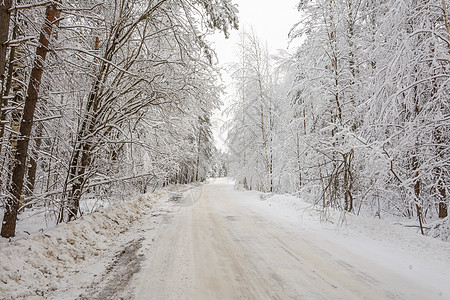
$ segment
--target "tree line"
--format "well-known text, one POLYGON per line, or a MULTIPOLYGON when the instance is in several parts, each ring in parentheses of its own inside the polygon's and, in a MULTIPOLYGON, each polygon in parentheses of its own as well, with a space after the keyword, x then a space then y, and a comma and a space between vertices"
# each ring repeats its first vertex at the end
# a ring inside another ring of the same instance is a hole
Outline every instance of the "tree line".
POLYGON ((324 210, 331 207, 358 214, 363 213, 378 217, 385 214, 417 219, 421 232, 449 238, 448 214, 450 191, 450 30, 446 0, 417 1, 413 0, 305 0, 298 3, 299 22, 293 26, 289 36, 301 44, 293 55, 283 51, 271 56, 253 31, 242 34, 238 52, 239 61, 233 65, 234 102, 229 109, 232 116, 229 126, 230 173, 247 188, 266 192, 291 193, 313 202, 324 210), (441 219, 428 227, 425 222, 441 219))
POLYGON ((77 219, 80 214, 80 203, 86 193, 100 193, 111 187, 110 183, 126 180, 144 192, 152 186, 170 183, 186 183, 205 179, 213 150, 210 115, 220 103, 221 89, 217 86, 218 70, 214 65, 215 55, 205 37, 215 30, 221 30, 227 38, 231 29, 237 28, 237 10, 230 0, 199 1, 185 0, 81 0, 71 1, 5 0, 0 2, 0 78, 1 84, 0 119, 0 179, 1 203, 4 213, 1 233, 3 237, 14 237, 18 212, 32 205, 50 207, 58 223, 77 219))

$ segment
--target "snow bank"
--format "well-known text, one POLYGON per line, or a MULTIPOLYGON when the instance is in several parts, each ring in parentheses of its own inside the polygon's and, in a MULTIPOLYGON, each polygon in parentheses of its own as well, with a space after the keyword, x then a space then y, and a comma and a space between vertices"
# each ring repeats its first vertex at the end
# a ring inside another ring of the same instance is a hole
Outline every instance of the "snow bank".
POLYGON ((450 286, 448 281, 450 277, 450 243, 428 236, 422 236, 416 228, 407 227, 390 221, 365 217, 330 209, 325 212, 314 208, 311 204, 291 195, 264 194, 255 192, 243 192, 250 197, 241 198, 245 205, 266 214, 270 215, 272 220, 282 223, 289 222, 293 225, 305 229, 309 232, 322 237, 346 249, 355 256, 360 256, 366 260, 371 261, 403 276, 408 277, 432 287, 437 291, 442 291, 446 295, 450 295, 450 286))
MULTIPOLYGON (((422 253, 428 249, 433 249, 434 252, 439 251, 438 259, 442 258, 442 261, 448 262, 450 258, 450 244, 428 236, 422 236, 419 232, 419 228, 403 225, 393 221, 360 216, 332 209, 324 211, 317 209, 311 204, 291 195, 261 194, 258 196, 262 200, 259 206, 266 209, 279 217, 289 218, 293 221, 300 225, 306 226, 311 229, 324 230, 335 235, 340 235, 349 238, 352 236, 364 236, 376 241, 389 243, 389 245, 395 245, 402 250, 413 253, 422 253)), ((448 226, 448 218, 439 222, 439 227, 448 226)))
POLYGON ((0 294, 7 299, 14 299, 27 296, 43 295, 45 291, 58 289, 57 283, 69 271, 73 270, 81 263, 99 256, 108 249, 108 241, 112 240, 129 229, 130 224, 151 208, 153 203, 168 193, 168 188, 157 193, 149 195, 143 195, 131 201, 122 203, 96 212, 69 223, 60 225, 43 232, 35 233, 26 238, 15 240, 9 243, 5 239, 0 245, 0 294))
POLYGON ((427 235, 432 236, 430 237, 438 238, 444 241, 450 242, 450 218, 447 216, 446 218, 439 220, 436 221, 430 224, 429 225, 430 230, 428 231, 427 235))

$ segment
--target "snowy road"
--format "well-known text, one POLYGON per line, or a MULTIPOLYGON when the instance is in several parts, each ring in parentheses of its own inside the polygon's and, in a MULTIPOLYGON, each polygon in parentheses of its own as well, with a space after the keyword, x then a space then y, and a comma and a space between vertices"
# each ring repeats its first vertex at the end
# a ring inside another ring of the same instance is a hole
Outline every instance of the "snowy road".
POLYGON ((269 209, 261 209, 245 199, 247 192, 234 191, 231 184, 218 182, 191 190, 186 196, 177 200, 167 214, 164 224, 142 253, 146 257, 139 273, 135 274, 129 287, 136 299, 450 299, 448 293, 439 289, 439 281, 435 286, 425 283, 416 277, 388 266, 390 257, 387 252, 387 264, 370 258, 370 252, 363 251, 364 247, 356 247, 352 252, 352 246, 312 231, 306 226, 282 217, 278 217, 269 209))
POLYGON ((11 241, 0 241, 0 299, 54 300, 155 299, 343 299, 450 300, 450 244, 417 233, 394 222, 329 211, 325 215, 299 199, 288 195, 271 195, 250 191, 234 190, 232 183, 224 178, 204 185, 171 186, 152 194, 143 195, 101 210, 69 223, 64 224, 11 241))

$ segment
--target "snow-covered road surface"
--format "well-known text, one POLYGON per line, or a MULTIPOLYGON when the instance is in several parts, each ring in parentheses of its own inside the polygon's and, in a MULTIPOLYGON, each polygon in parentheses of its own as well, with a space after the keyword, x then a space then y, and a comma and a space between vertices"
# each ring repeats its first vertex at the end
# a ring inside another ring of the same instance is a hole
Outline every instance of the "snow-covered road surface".
MULTIPOLYGON (((308 227, 308 221, 299 222, 299 218, 260 206, 255 199, 255 193, 236 191, 230 183, 216 182, 190 191, 174 203, 180 207, 174 210, 147 250, 143 253, 146 257, 141 270, 132 280, 129 287, 136 299, 450 299, 448 277, 434 279, 426 278, 426 273, 419 276, 411 271, 415 262, 413 257, 407 270, 398 270, 389 263, 399 255, 389 253, 390 249, 377 245, 377 251, 387 251, 372 257, 372 251, 365 251, 365 245, 358 245, 358 240, 351 239, 348 246, 344 239, 308 227)), ((448 276, 444 269, 440 270, 443 276, 448 276)))
POLYGON ((220 178, 202 186, 178 186, 165 188, 154 194, 144 195, 85 216, 78 220, 13 240, 0 240, 0 299, 53 299, 57 300, 128 299, 315 299, 391 299, 450 300, 450 244, 418 234, 408 228, 385 221, 330 211, 325 215, 301 200, 289 195, 271 195, 250 191, 235 190, 232 182, 220 178))

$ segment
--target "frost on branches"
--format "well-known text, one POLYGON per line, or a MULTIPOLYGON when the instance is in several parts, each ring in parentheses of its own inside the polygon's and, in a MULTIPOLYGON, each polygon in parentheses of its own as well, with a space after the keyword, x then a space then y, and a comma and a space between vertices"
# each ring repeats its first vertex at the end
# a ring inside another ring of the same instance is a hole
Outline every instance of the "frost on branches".
POLYGON ((3 216, 2 237, 14 237, 17 214, 22 210, 32 208, 44 213, 51 222, 65 222, 78 218, 82 212, 81 206, 84 200, 122 194, 125 190, 140 192, 170 183, 184 183, 203 180, 208 173, 213 151, 210 117, 213 109, 219 107, 221 90, 217 85, 218 72, 214 62, 214 54, 206 37, 216 29, 228 36, 231 30, 237 28, 237 9, 229 0, 205 1, 178 0, 174 1, 95 1, 31 1, 0 1, 0 37, 1 121, 0 126, 1 150, 1 211, 3 216))
POLYGON ((230 109, 232 116, 228 145, 230 149, 230 172, 244 187, 266 192, 291 193, 313 202, 324 210, 331 208, 378 217, 397 217, 414 221, 407 226, 416 227, 419 232, 447 240, 450 234, 448 216, 450 192, 450 29, 445 1, 437 0, 425 1, 369 0, 319 1, 301 1, 298 5, 300 19, 290 32, 290 37, 302 41, 294 56, 283 52, 271 59, 253 34, 244 34, 238 51, 240 56, 233 69, 235 91, 234 102, 230 109))

